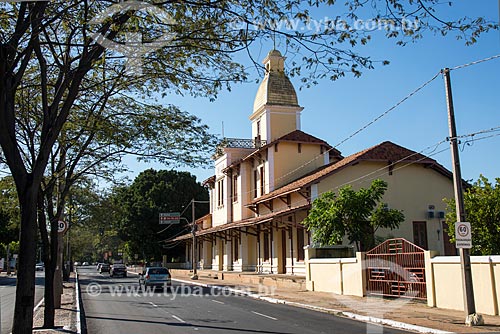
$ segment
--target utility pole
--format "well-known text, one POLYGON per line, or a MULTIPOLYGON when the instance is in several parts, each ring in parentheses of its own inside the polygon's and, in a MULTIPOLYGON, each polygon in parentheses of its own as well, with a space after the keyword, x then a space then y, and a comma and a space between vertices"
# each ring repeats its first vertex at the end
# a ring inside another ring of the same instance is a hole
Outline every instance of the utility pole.
MULTIPOLYGON (((466 222, 466 216, 464 208, 461 171, 460 164, 454 110, 451 83, 450 72, 450 68, 444 68, 441 72, 443 73, 446 91, 448 115, 451 152, 453 170, 454 192, 456 208, 456 216, 457 222, 466 222)), ((466 324, 477 325, 476 321, 471 321, 476 312, 473 289, 472 278, 471 265, 469 249, 465 248, 459 248, 462 277, 464 303, 464 307, 466 315, 466 324)))
POLYGON ((196 222, 195 215, 195 199, 193 198, 191 202, 192 206, 192 234, 193 238, 192 251, 192 260, 193 274, 191 277, 192 280, 196 280, 198 279, 197 268, 197 260, 198 262, 197 255, 197 248, 196 229, 197 231, 195 220, 196 222))

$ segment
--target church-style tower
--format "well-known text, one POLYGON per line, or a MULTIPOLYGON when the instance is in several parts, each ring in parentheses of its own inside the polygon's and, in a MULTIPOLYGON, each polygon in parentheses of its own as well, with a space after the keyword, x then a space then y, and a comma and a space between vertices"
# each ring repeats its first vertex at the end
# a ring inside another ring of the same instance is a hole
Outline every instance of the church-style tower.
POLYGON ((273 141, 282 136, 296 130, 300 130, 300 114, 303 108, 299 106, 296 92, 291 82, 284 72, 284 63, 285 59, 278 50, 271 50, 263 61, 265 65, 266 74, 257 92, 254 102, 253 112, 250 118, 252 125, 252 136, 255 141, 264 140, 268 143, 273 141))

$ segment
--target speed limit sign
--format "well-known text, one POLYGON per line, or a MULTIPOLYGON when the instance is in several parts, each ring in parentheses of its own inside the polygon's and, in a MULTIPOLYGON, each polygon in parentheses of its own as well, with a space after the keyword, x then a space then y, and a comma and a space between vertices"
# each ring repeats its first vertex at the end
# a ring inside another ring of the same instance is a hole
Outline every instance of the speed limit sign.
POLYGON ((467 222, 456 222, 455 225, 455 230, 456 248, 463 248, 468 249, 472 248, 471 223, 467 222))
POLYGON ((68 224, 64 221, 60 220, 59 222, 58 220, 58 231, 59 233, 63 233, 67 230, 68 226, 68 224))

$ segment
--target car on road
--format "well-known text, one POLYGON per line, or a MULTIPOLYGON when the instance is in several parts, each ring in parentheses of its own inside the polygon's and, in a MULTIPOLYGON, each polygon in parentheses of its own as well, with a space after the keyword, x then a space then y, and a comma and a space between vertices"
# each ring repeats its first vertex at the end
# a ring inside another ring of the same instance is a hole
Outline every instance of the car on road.
POLYGON ((105 263, 102 263, 99 268, 99 272, 102 273, 106 272, 107 273, 111 272, 110 271, 110 265, 105 263))
POLYGON ((160 288, 171 288, 171 276, 168 268, 162 267, 146 267, 143 271, 139 276, 139 285, 145 288, 149 287, 160 288))
POLYGON ((38 271, 44 271, 44 263, 42 262, 38 263, 37 263, 35 268, 37 272, 38 271))
POLYGON ((82 266, 89 266, 89 262, 84 262, 83 261, 82 266))
POLYGON ((125 265, 123 264, 113 264, 111 267, 110 272, 110 276, 112 277, 116 277, 118 276, 123 277, 127 277, 127 270, 125 265))
POLYGON ((81 263, 79 261, 75 261, 77 262, 74 262, 74 266, 81 266, 81 263))

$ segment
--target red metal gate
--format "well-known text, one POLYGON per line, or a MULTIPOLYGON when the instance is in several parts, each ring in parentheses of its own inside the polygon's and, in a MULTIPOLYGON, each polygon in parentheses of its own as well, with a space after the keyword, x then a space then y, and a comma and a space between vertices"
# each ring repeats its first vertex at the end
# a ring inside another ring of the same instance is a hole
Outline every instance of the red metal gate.
POLYGON ((424 249, 417 246, 402 238, 388 240, 366 253, 367 283, 367 295, 373 295, 386 296, 426 300, 425 264, 424 253, 424 249))

